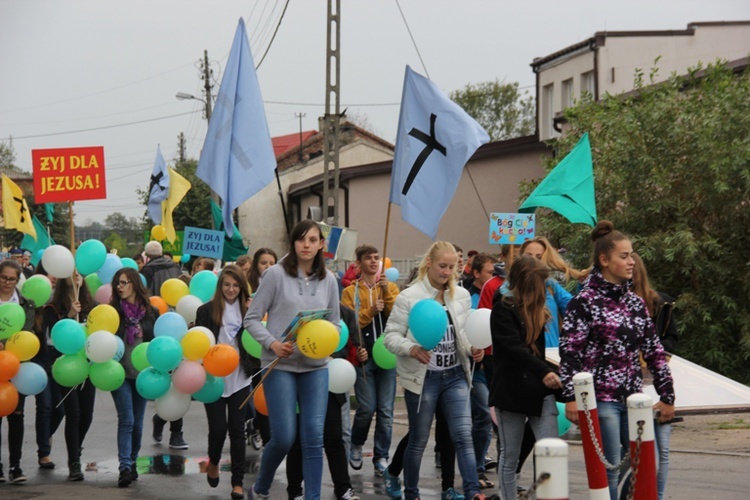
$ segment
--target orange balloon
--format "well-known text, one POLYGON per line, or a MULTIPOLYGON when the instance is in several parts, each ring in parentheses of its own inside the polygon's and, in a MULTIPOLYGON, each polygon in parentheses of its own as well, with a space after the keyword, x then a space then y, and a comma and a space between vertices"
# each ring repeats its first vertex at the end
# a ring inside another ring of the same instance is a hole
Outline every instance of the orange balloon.
POLYGON ((256 391, 253 396, 253 403, 255 407, 256 411, 263 415, 268 416, 268 412, 266 400, 264 392, 264 388, 261 384, 256 391))
POLYGON ((223 377, 232 373, 239 366, 239 353, 231 346, 224 344, 219 344, 211 347, 203 359, 203 368, 210 374, 217 377, 223 377))
POLYGON ((0 384, 0 417, 4 417, 9 415, 15 411, 18 405, 19 397, 18 393, 14 385, 8 381, 2 381, 0 384))
POLYGON ((383 261, 383 268, 386 269, 392 267, 392 262, 390 258, 386 257, 385 257, 383 261))
POLYGON ((0 382, 4 382, 8 381, 16 375, 20 367, 20 361, 17 355, 10 351, 2 350, 4 351, 0 351, 0 382))
POLYGON ((154 307, 158 309, 160 315, 164 314, 164 313, 168 312, 168 305, 164 299, 158 296, 153 296, 149 298, 151 303, 154 307))

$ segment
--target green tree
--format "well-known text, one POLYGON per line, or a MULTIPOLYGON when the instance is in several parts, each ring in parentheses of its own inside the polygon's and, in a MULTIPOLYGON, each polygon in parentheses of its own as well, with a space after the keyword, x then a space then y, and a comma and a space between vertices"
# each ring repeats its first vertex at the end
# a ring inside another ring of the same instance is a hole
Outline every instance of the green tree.
MULTIPOLYGON (((747 360, 750 356, 750 170, 750 82, 747 72, 736 74, 719 62, 704 69, 695 68, 685 77, 673 76, 664 83, 652 85, 655 69, 650 80, 637 71, 635 82, 636 92, 620 96, 606 96, 598 102, 586 100, 564 112, 570 127, 566 135, 556 142, 556 158, 548 161, 548 170, 571 149, 584 132, 589 132, 593 156, 598 218, 612 220, 617 228, 630 235, 636 250, 645 260, 653 286, 678 298, 676 310, 681 337, 678 353, 702 365, 744 382, 750 382, 747 360)), ((555 214, 541 213, 540 224, 555 243, 568 249, 574 263, 581 267, 590 265, 590 227, 572 225, 555 214)), ((524 197, 530 193, 534 185, 525 185, 521 191, 524 197)))
POLYGON ((105 246, 109 249, 115 249, 121 257, 129 257, 132 252, 128 252, 128 241, 116 232, 111 232, 103 242, 105 246))
POLYGON ((521 92, 518 82, 506 83, 495 80, 476 84, 468 84, 462 89, 451 92, 450 98, 460 106, 482 126, 488 133, 492 141, 504 140, 533 134, 535 130, 535 99, 527 92, 521 92))

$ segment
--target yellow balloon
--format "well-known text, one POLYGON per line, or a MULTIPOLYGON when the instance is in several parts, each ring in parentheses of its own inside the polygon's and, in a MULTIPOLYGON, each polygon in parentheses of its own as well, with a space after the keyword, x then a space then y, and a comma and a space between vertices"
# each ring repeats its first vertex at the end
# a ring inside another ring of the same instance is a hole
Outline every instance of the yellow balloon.
POLYGON ((297 345, 301 353, 308 357, 315 359, 323 359, 331 355, 335 350, 338 345, 340 336, 339 331, 334 324, 326 320, 313 320, 301 327, 297 336, 297 345))
POLYGON ((33 358, 38 352, 40 348, 40 342, 38 338, 34 333, 27 331, 21 331, 14 334, 7 340, 5 349, 13 353, 18 357, 20 361, 27 361, 33 358))
POLYGON ((156 225, 152 227, 151 232, 151 237, 155 240, 159 241, 163 241, 167 237, 166 230, 162 225, 156 225))
POLYGON ((208 337, 202 331, 193 329, 188 331, 182 338, 181 343, 183 350, 183 354, 185 358, 192 361, 196 361, 204 357, 211 347, 208 337))
POLYGON ((160 288, 160 294, 167 304, 173 307, 175 307, 181 298, 189 294, 189 286, 183 281, 176 278, 172 278, 165 281, 160 288))
POLYGON ((119 327, 120 322, 119 315, 114 307, 108 304, 100 304, 92 309, 87 318, 86 326, 88 335, 97 331, 106 331, 115 334, 119 327))

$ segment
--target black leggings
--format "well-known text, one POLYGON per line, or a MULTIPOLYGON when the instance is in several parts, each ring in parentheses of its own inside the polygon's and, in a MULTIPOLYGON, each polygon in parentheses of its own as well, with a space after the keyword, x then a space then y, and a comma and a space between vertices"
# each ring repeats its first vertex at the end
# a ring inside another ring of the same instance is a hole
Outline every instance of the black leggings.
POLYGON ((228 397, 222 397, 214 403, 205 403, 205 408, 209 427, 208 438, 208 452, 210 463, 218 466, 227 433, 229 434, 230 442, 231 470, 231 486, 243 486, 243 479, 245 471, 245 412, 238 407, 243 403, 249 394, 250 388, 246 387, 237 391, 228 397))
MULTIPOLYGON (((19 398, 18 403, 15 411, 6 417, 8 421, 8 436, 9 458, 9 465, 11 468, 20 466, 20 462, 22 454, 24 431, 24 414, 23 414, 26 395, 18 393, 19 398)), ((0 451, 2 448, 1 438, 2 420, 0 416, 0 451)))
POLYGON ((68 456, 68 463, 79 462, 84 439, 92 423, 96 392, 94 385, 88 380, 80 386, 72 390, 70 388, 60 387, 59 389, 63 395, 67 394, 63 402, 65 410, 65 437, 68 456))

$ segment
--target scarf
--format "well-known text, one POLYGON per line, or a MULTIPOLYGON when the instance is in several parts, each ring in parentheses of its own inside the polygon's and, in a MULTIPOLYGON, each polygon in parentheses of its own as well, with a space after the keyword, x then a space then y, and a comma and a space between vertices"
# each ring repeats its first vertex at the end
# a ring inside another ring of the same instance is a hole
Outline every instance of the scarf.
POLYGON ((145 317, 146 310, 141 304, 135 303, 131 303, 127 301, 122 301, 121 304, 125 321, 125 339, 128 345, 132 345, 136 337, 142 337, 142 330, 139 322, 145 317))

